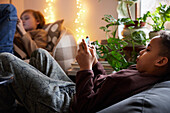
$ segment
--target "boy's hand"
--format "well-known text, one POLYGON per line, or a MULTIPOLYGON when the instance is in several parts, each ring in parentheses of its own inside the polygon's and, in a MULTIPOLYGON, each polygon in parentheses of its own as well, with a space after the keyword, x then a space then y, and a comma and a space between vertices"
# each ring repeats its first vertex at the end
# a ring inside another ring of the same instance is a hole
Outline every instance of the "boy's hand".
POLYGON ((98 60, 96 56, 97 56, 96 53, 97 55, 96 51, 95 46, 91 45, 89 45, 89 49, 91 53, 91 55, 92 53, 95 58, 94 57, 94 61, 92 66, 94 66, 98 61, 98 60))
POLYGON ((93 65, 94 65, 94 62, 96 62, 95 56, 94 49, 90 49, 86 46, 88 45, 86 44, 84 39, 83 39, 79 46, 78 55, 77 53, 76 59, 80 67, 80 70, 91 70, 93 65))

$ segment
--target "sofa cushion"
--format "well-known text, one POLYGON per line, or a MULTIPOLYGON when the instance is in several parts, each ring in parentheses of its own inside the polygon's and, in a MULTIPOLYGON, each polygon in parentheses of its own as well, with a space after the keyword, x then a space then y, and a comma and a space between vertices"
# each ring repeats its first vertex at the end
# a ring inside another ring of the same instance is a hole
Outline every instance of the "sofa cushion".
POLYGON ((75 39, 71 31, 65 28, 64 28, 61 33, 59 40, 53 50, 53 56, 55 59, 66 73, 67 73, 67 71, 70 67, 71 69, 71 63, 75 61, 75 59, 77 51, 77 44, 75 39))
POLYGON ((169 113, 170 111, 170 81, 164 81, 166 82, 162 82, 155 85, 151 88, 147 90, 135 95, 120 102, 102 110, 96 113, 169 113))
POLYGON ((53 48, 56 44, 57 41, 60 36, 61 31, 63 27, 63 25, 64 19, 60 19, 62 20, 57 20, 56 22, 47 24, 43 27, 44 30, 48 32, 48 44, 46 49, 50 52, 52 52, 53 48))

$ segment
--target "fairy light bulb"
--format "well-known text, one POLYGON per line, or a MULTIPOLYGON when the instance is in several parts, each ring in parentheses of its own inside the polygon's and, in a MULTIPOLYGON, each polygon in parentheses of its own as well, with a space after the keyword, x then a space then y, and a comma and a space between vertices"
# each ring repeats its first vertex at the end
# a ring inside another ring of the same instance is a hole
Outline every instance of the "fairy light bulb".
POLYGON ((51 23, 55 22, 55 13, 54 12, 55 0, 46 0, 46 5, 47 3, 45 10, 44 8, 45 15, 45 19, 47 23, 51 23))

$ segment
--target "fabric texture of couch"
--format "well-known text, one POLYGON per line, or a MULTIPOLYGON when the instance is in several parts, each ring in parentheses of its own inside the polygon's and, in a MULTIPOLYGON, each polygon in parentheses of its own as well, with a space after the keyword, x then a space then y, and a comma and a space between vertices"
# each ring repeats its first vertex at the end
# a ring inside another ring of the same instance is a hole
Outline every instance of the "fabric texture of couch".
POLYGON ((138 94, 137 94, 122 101, 113 105, 98 112, 96 113, 170 113, 170 81, 167 81, 163 82, 156 84, 151 88, 138 94))
POLYGON ((69 68, 71 68, 71 63, 75 61, 75 59, 77 51, 77 44, 73 34, 72 33, 69 29, 63 26, 63 24, 64 20, 62 18, 61 20, 57 20, 57 21, 53 23, 47 24, 44 27, 44 31, 45 29, 48 33, 48 50, 59 64, 66 73, 69 68))

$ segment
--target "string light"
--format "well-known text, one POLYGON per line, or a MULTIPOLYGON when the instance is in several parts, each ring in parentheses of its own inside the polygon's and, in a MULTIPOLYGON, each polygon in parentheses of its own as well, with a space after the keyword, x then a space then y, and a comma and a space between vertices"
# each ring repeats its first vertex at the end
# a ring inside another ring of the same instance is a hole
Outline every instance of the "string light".
POLYGON ((85 30, 85 23, 84 25, 85 21, 85 17, 86 9, 84 4, 82 4, 82 0, 76 0, 78 12, 77 13, 77 18, 75 19, 76 29, 76 37, 77 43, 81 42, 82 39, 86 37, 85 30))
POLYGON ((55 17, 54 8, 55 0, 46 0, 46 4, 47 4, 46 8, 44 9, 45 15, 45 19, 47 23, 51 23, 55 22, 55 17))

